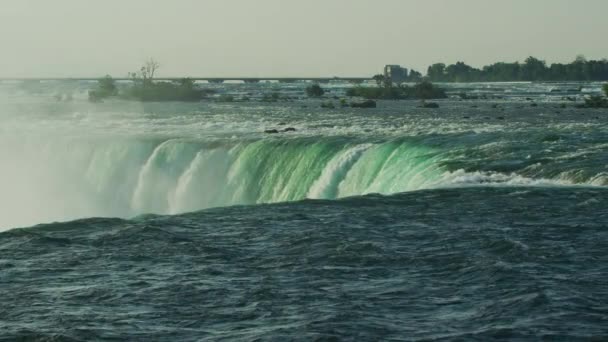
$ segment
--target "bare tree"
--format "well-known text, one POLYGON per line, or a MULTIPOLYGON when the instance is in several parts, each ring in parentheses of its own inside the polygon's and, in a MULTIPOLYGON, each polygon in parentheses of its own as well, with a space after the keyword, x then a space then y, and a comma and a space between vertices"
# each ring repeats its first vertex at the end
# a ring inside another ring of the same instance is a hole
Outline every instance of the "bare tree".
POLYGON ((147 80, 152 81, 155 73, 160 66, 160 64, 155 60, 151 58, 142 66, 141 71, 142 78, 143 78, 145 82, 147 80))
POLYGON ((128 74, 128 77, 132 79, 136 83, 139 81, 144 83, 144 85, 152 82, 155 74, 158 69, 160 65, 157 61, 152 58, 150 58, 140 69, 138 72, 132 72, 128 74))

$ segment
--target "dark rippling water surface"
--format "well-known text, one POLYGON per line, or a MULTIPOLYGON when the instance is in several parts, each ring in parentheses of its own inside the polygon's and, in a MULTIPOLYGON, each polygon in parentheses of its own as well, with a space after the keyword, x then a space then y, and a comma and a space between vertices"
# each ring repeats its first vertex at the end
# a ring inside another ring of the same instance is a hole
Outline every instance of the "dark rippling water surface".
POLYGON ((376 195, 332 201, 306 201, 284 204, 223 208, 176 216, 145 216, 133 220, 89 219, 9 231, 0 234, 0 282, 3 297, 0 309, 2 340, 185 340, 480 340, 506 339, 521 340, 601 340, 608 337, 608 190, 585 188, 478 188, 423 191, 385 197, 376 195))

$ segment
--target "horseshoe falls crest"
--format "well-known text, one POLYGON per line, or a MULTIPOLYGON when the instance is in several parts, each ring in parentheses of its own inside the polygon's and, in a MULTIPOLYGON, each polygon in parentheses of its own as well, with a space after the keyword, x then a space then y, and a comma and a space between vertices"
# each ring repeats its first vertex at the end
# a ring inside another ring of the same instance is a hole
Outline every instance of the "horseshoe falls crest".
MULTIPOLYGON (((56 92, 69 90, 43 83, 35 94, 5 83, 0 86, 0 286, 2 297, 0 331, 7 340, 282 340, 328 340, 346 338, 362 340, 538 340, 586 340, 608 336, 606 278, 608 264, 608 116, 604 109, 579 109, 559 96, 570 89, 582 89, 578 96, 599 93, 601 84, 529 83, 466 85, 466 91, 484 95, 485 100, 441 100, 439 109, 422 109, 416 101, 378 101, 378 109, 320 108, 320 101, 304 97, 305 84, 212 84, 220 94, 260 94, 279 91, 291 101, 265 102, 138 103, 118 101, 86 102, 86 83, 69 89, 72 101, 56 101, 56 92), (278 129, 278 134, 265 134, 266 129, 278 129)), ((332 83, 326 86, 331 95, 343 96, 348 84, 332 83)), ((465 85, 445 85, 451 95, 460 93, 465 85)))
POLYGON ((307 138, 281 139, 263 139, 239 142, 216 143, 200 140, 173 138, 156 141, 88 141, 60 138, 52 142, 36 141, 27 146, 20 146, 19 152, 22 164, 13 164, 11 177, 4 177, 4 188, 15 188, 24 197, 5 198, 6 205, 15 209, 8 211, 18 214, 23 206, 33 205, 44 210, 36 220, 41 222, 91 216, 130 217, 145 213, 174 214, 214 207, 242 204, 270 203, 307 199, 329 199, 373 193, 388 194, 439 186, 446 172, 441 164, 441 153, 434 148, 398 140, 374 143, 351 141, 347 139, 318 138, 313 141, 307 138), (57 195, 63 199, 57 203, 57 195))

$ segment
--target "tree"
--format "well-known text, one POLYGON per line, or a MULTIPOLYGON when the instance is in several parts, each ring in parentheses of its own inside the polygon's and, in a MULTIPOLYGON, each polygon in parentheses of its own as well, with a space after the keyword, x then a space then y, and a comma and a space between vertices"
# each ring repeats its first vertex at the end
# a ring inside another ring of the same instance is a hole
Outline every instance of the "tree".
POLYGON ((604 93, 605 91, 606 96, 608 96, 608 84, 605 84, 603 87, 604 93))
POLYGON ((140 70, 142 77, 145 81, 147 80, 152 81, 157 70, 160 66, 158 62, 153 59, 149 59, 140 70))
POLYGON ((379 74, 375 75, 374 75, 372 79, 377 83, 378 87, 382 87, 385 84, 386 80, 384 76, 385 75, 379 74))
POLYGON ((186 89, 194 89, 195 87, 195 81, 190 78, 183 78, 179 80, 178 79, 177 83, 181 88, 186 89))
POLYGON ((413 82, 420 82, 422 79, 422 74, 419 72, 415 70, 411 70, 408 77, 408 81, 413 82))
POLYGON ((430 66, 427 70, 427 77, 430 81, 437 82, 459 82, 492 81, 496 82, 515 81, 604 81, 608 80, 608 59, 596 60, 588 60, 583 56, 579 54, 573 62, 565 64, 555 63, 549 66, 542 60, 532 57, 527 58, 523 64, 517 62, 511 63, 500 62, 485 66, 481 70, 467 65, 461 61, 448 66, 442 63, 437 63, 430 66))
POLYGON ((522 80, 529 81, 538 81, 546 79, 547 71, 546 62, 538 59, 534 57, 530 56, 525 60, 524 64, 521 69, 522 76, 522 80))
POLYGON ((117 95, 117 88, 114 80, 110 75, 106 75, 106 76, 98 80, 98 90, 108 95, 108 96, 112 96, 117 95))
POLYGON ((319 97, 323 96, 325 92, 321 87, 321 86, 317 84, 313 84, 313 85, 307 87, 306 90, 306 94, 310 97, 319 97))
POLYGON ((114 80, 111 76, 107 75, 99 80, 97 86, 94 90, 89 91, 89 100, 93 102, 98 102, 109 97, 116 96, 118 95, 118 90, 114 80))
POLYGON ((508 63, 501 62, 486 66, 482 68, 481 75, 481 79, 485 81, 515 81, 519 80, 520 74, 520 66, 518 62, 512 63, 508 63))
POLYGON ((576 56, 574 64, 575 63, 585 63, 587 62, 587 58, 582 54, 580 54, 576 56))
POLYGON ((133 72, 128 74, 129 78, 131 78, 134 83, 141 83, 145 86, 153 83, 153 81, 156 71, 159 69, 160 65, 157 61, 152 58, 147 61, 143 65, 138 72, 133 72))
POLYGON ((431 81, 443 81, 445 77, 445 73, 446 65, 442 63, 437 63, 430 66, 429 67, 427 71, 427 75, 431 81))
POLYGON ((415 97, 422 100, 433 99, 439 99, 447 97, 444 90, 436 87, 429 81, 424 81, 414 86, 414 93, 415 97))
POLYGON ((448 66, 445 70, 445 74, 447 81, 454 82, 468 82, 477 80, 477 75, 479 74, 479 70, 472 67, 468 65, 463 62, 456 62, 458 63, 448 66))

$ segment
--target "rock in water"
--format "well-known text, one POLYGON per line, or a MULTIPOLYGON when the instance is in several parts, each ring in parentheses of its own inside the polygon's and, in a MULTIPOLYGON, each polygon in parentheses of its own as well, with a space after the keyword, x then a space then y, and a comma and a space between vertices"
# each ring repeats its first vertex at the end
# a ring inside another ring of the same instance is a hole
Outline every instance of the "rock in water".
POLYGON ((354 108, 376 108, 377 106, 377 105, 376 101, 372 100, 367 100, 362 102, 356 103, 351 103, 351 107, 354 108))
POLYGON ((438 104, 433 102, 428 102, 430 103, 424 103, 419 107, 424 108, 439 108, 439 105, 438 104))

